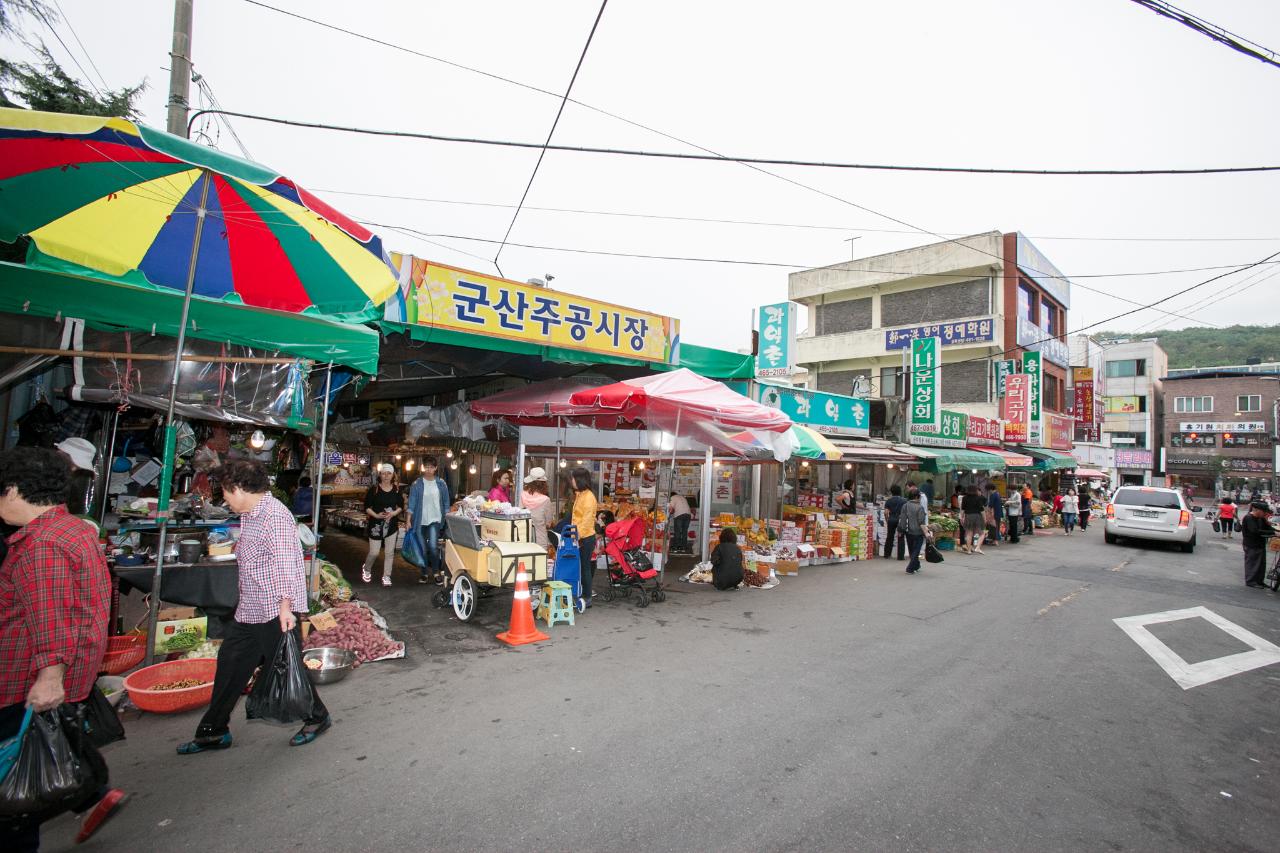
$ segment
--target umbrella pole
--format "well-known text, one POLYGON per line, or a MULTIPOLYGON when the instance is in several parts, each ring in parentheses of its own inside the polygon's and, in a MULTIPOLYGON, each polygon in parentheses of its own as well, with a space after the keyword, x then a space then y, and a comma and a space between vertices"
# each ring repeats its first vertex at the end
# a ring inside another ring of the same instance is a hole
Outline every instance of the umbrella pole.
POLYGON ((524 468, 526 461, 526 446, 523 435, 523 428, 521 428, 521 434, 518 442, 516 464, 516 472, 513 484, 513 490, 514 506, 521 508, 523 507, 522 489, 524 473, 524 468))
MULTIPOLYGON (((660 586, 665 580, 665 573, 673 545, 672 538, 672 519, 670 515, 670 499, 674 492, 674 479, 675 475, 680 425, 682 410, 678 409, 673 441, 670 473, 668 483, 667 498, 662 507, 667 516, 661 552, 663 556, 659 582, 660 586)), ((659 470, 659 485, 660 483, 660 468, 659 470)))
POLYGON ((709 445, 705 453, 701 486, 699 531, 700 553, 700 559, 704 561, 710 559, 710 537, 711 507, 713 492, 713 480, 714 450, 709 445))
POLYGON ((108 487, 109 489, 115 441, 117 437, 120 412, 118 407, 113 409, 108 439, 102 453, 102 474, 100 478, 100 486, 96 496, 101 500, 97 517, 100 530, 104 526, 109 502, 108 487))
POLYGON ((174 414, 185 340, 202 232, 205 223, 207 198, 212 176, 205 170, 199 206, 196 212, 196 222, 178 333, 166 412, 163 457, 157 516, 159 528, 157 553, 152 585, 147 639, 151 660, 155 660, 156 637, 167 532, 176 440, 176 428, 174 414))
POLYGON ((307 588, 310 592, 318 569, 319 523, 321 504, 321 490, 327 430, 333 363, 329 362, 327 371, 324 394, 322 401, 322 422, 318 447, 313 453, 313 465, 314 475, 312 481, 313 495, 312 528, 316 542, 308 569, 307 588))
POLYGON ((556 493, 556 516, 558 520, 561 516, 562 508, 563 478, 561 472, 561 442, 560 430, 562 426, 562 419, 557 418, 556 454, 556 467, 555 471, 556 493))

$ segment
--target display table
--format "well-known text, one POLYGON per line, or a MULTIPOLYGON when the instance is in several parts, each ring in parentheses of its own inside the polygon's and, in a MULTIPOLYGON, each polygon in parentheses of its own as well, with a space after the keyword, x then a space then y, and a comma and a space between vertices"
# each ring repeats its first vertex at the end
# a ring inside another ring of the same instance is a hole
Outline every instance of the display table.
MULTIPOLYGON (((165 563, 162 569, 162 583, 159 599, 167 603, 199 607, 212 616, 224 616, 233 613, 238 603, 238 566, 235 560, 193 563, 165 563)), ((119 581, 121 592, 125 594, 136 588, 145 593, 151 593, 155 568, 154 564, 113 568, 112 572, 119 581)))

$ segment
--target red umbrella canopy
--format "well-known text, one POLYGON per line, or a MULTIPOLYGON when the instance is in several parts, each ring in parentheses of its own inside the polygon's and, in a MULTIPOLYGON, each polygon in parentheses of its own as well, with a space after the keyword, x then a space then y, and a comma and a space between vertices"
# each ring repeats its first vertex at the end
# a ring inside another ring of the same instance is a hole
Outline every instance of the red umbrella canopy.
POLYGON ((757 403, 719 383, 682 368, 677 370, 619 382, 597 388, 585 389, 571 394, 569 403, 576 406, 594 406, 603 410, 616 412, 622 417, 674 432, 678 415, 681 425, 713 424, 722 428, 784 433, 791 427, 791 421, 783 412, 757 403))
MULTIPOLYGON (((528 426, 555 426, 595 411, 594 407, 574 405, 569 400, 574 394, 588 391, 597 386, 578 378, 546 380, 492 395, 471 403, 470 408, 473 415, 478 418, 502 418, 512 423, 528 426)), ((616 425, 617 417, 613 413, 607 419, 616 425)))

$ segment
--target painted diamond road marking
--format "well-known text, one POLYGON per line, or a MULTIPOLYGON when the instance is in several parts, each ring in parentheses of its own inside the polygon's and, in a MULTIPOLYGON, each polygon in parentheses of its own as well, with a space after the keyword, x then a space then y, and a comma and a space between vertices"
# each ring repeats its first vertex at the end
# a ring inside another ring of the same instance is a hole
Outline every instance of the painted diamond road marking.
POLYGON ((1280 662, 1280 647, 1201 606, 1186 609, 1119 618, 1113 620, 1126 634, 1155 660, 1175 682, 1185 690, 1248 671, 1280 662), (1254 650, 1190 664, 1150 632, 1146 626, 1183 620, 1193 618, 1202 618, 1246 645, 1254 650))

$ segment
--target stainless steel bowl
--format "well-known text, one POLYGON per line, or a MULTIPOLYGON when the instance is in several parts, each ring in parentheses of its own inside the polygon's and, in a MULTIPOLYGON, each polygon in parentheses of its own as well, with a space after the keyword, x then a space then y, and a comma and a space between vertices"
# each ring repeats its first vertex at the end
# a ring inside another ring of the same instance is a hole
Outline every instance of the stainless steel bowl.
POLYGON ((323 666, 319 669, 306 668, 308 676, 314 684, 330 684, 341 680, 349 674, 356 661, 355 653, 349 650, 333 647, 323 647, 305 650, 302 655, 305 667, 306 661, 314 659, 320 661, 323 666))

